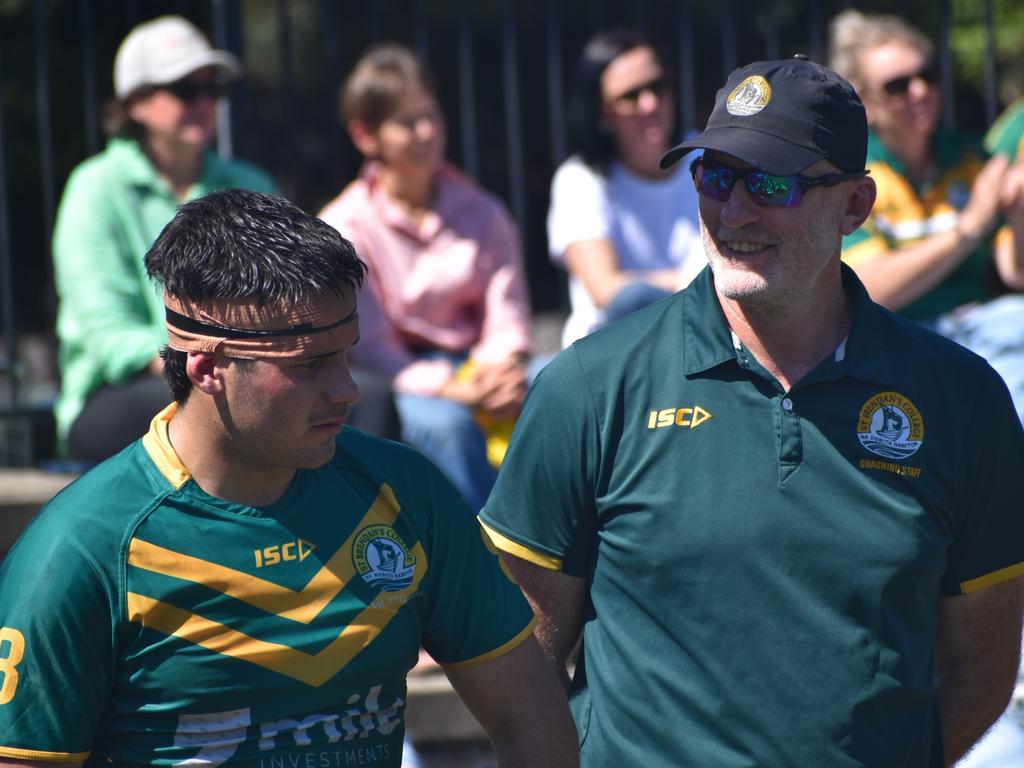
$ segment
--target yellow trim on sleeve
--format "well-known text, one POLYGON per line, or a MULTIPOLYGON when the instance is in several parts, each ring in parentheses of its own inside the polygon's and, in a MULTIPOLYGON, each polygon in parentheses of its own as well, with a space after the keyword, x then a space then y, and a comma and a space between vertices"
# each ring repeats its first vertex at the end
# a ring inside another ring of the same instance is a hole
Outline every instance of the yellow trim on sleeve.
POLYGON ((970 580, 961 583, 960 587, 962 594, 968 594, 979 591, 1024 574, 1024 562, 1022 562, 970 580))
POLYGON ((488 526, 478 518, 481 526, 487 533, 494 545, 500 550, 547 569, 555 571, 561 571, 563 563, 561 559, 533 550, 504 536, 488 526))
POLYGON ((532 618, 527 626, 513 638, 499 647, 480 656, 457 662, 440 664, 446 670, 459 670, 473 667, 490 661, 506 654, 521 645, 533 632, 537 622, 536 618, 532 618))
POLYGON ((0 757, 58 763, 73 762, 82 762, 90 756, 91 752, 70 753, 66 752, 53 752, 0 746, 0 757))

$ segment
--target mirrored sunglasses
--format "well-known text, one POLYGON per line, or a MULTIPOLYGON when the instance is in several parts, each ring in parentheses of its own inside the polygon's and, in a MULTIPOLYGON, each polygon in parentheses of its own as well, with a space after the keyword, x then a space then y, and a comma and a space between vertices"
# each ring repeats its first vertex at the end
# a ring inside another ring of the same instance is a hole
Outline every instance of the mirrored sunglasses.
POLYGON ((727 201, 734 185, 743 179, 748 193, 757 205, 768 207, 795 207, 801 203, 804 192, 818 186, 833 186, 842 182, 863 178, 868 174, 868 170, 847 174, 828 174, 812 177, 799 174, 778 176, 754 169, 744 170, 718 165, 706 164, 703 158, 697 158, 689 165, 698 193, 712 199, 723 202, 727 201))
POLYGON ((935 84, 938 80, 938 70, 934 63, 930 63, 918 72, 888 80, 881 85, 881 90, 891 96, 905 95, 908 91, 913 80, 919 79, 930 85, 935 84))
POLYGON ((225 83, 214 81, 203 81, 182 80, 158 86, 159 89, 170 93, 182 101, 188 103, 192 102, 203 96, 207 96, 214 100, 219 99, 227 94, 228 87, 225 83))

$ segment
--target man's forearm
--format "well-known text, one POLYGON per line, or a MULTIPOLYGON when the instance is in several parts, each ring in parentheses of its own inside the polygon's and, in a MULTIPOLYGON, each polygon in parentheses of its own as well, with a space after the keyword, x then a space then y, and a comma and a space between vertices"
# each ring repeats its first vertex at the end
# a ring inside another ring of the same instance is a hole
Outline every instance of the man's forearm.
MULTIPOLYGON (((518 738, 511 743, 496 745, 497 768, 522 768, 526 766, 533 768, 575 768, 579 763, 576 732, 569 719, 570 730, 560 734, 560 738, 541 739, 536 737, 518 738)), ((551 733, 552 727, 549 723, 545 728, 538 731, 536 735, 551 733)))
POLYGON ((936 680, 936 692, 943 733, 945 765, 952 766, 977 742, 1005 710, 1013 690, 1012 680, 1006 685, 1000 685, 999 690, 963 670, 952 670, 944 671, 936 680))

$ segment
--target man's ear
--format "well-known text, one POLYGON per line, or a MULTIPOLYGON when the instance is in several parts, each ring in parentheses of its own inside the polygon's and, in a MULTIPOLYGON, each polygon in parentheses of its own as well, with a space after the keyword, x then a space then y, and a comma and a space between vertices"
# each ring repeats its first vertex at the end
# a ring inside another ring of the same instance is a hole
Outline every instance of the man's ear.
POLYGON ((877 195, 877 190, 874 180, 868 176, 859 181, 847 199, 847 204, 841 220, 841 231, 844 236, 851 234, 862 225, 870 213, 877 195))
POLYGON ((372 129, 365 121, 358 119, 350 120, 347 127, 350 138, 357 149, 362 155, 368 158, 376 158, 379 150, 379 144, 376 130, 372 129))
POLYGON ((187 352, 186 372, 194 387, 209 395, 221 394, 224 388, 220 367, 217 363, 215 354, 207 352, 187 352))

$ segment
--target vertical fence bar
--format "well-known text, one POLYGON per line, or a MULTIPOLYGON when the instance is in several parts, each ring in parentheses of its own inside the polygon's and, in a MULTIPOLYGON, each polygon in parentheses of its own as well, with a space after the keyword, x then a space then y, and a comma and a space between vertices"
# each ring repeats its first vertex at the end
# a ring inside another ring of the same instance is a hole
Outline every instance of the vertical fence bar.
POLYGON ((949 0, 938 0, 940 49, 940 66, 943 96, 943 124, 946 129, 951 130, 955 127, 955 102, 953 60, 950 39, 951 11, 949 0))
POLYGON ((549 0, 546 4, 546 31, 547 71, 549 106, 549 128, 552 166, 556 165, 562 161, 566 155, 564 96, 562 68, 561 24, 559 0, 549 0))
POLYGON ((338 110, 338 98, 341 81, 341 71, 337 35, 337 21, 334 0, 322 0, 321 7, 326 65, 326 89, 325 100, 327 109, 326 130, 325 135, 329 137, 328 143, 331 166, 334 176, 335 187, 340 186, 344 175, 341 161, 340 118, 338 110))
MULTIPOLYGON (((217 101, 217 143, 218 153, 221 157, 231 159, 234 154, 231 125, 231 107, 229 98, 223 98, 217 101)), ((229 49, 227 14, 225 0, 211 0, 213 23, 213 38, 215 47, 222 49, 229 49)))
POLYGON ((521 232, 525 233, 528 229, 527 213, 525 202, 525 173, 520 118, 518 42, 517 21, 515 15, 515 0, 503 0, 503 72, 505 107, 507 165, 509 173, 509 190, 511 206, 521 232))
POLYGON ((50 106, 50 86, 48 52, 48 40, 45 13, 46 4, 38 1, 34 6, 35 14, 34 34, 36 46, 36 85, 41 174, 44 250, 42 250, 44 267, 43 272, 45 285, 49 286, 45 316, 49 320, 53 318, 56 301, 52 286, 52 270, 49 257, 51 243, 55 204, 52 116, 50 106))
POLYGON ((680 114, 680 125, 684 134, 697 129, 693 40, 693 21, 691 0, 680 0, 678 6, 677 38, 678 42, 678 79, 680 114))
POLYGON ((292 53, 291 24, 287 0, 278 0, 277 7, 281 106, 285 137, 284 158, 286 171, 280 174, 283 191, 287 197, 294 197, 297 148, 296 113, 292 69, 292 53))
POLYGON ((647 0, 632 0, 633 16, 632 24, 635 29, 646 35, 649 34, 649 10, 647 0))
POLYGON ((823 63, 825 54, 824 35, 824 15, 821 0, 810 0, 808 10, 808 24, 809 58, 813 61, 823 63))
POLYGON ((776 10, 774 0, 765 6, 763 15, 764 23, 765 53, 766 60, 778 60, 781 56, 781 48, 779 30, 775 13, 776 10))
POLYGON ((473 52, 472 31, 469 10, 471 6, 467 0, 460 0, 458 7, 458 76, 460 111, 460 121, 462 144, 462 166, 469 176, 475 179, 479 178, 474 100, 473 52))
POLYGON ((17 364, 16 318, 14 308, 13 268, 9 227, 9 216, 6 179, 6 164, 5 160, 6 148, 3 125, 3 95, 2 63, 0 63, 0 296, 2 309, 1 326, 4 342, 4 350, 2 364, 0 370, 6 371, 8 382, 8 393, 12 404, 17 403, 19 396, 19 381, 20 373, 17 364))
POLYGON ((425 10, 425 0, 415 0, 414 7, 415 35, 415 42, 417 54, 422 61, 429 61, 429 32, 425 10))
POLYGON ((722 64, 723 70, 722 77, 723 81, 737 66, 735 0, 722 0, 722 28, 721 32, 722 40, 722 64))
POLYGON ((95 28, 93 0, 81 0, 80 6, 81 14, 83 90, 85 125, 86 150, 89 156, 99 151, 98 116, 98 99, 95 60, 95 28))
POLYGON ((996 45, 993 0, 985 0, 985 59, 984 63, 986 124, 991 125, 996 119, 999 109, 998 103, 997 82, 998 75, 996 57, 996 45))
POLYGON ((366 4, 369 11, 369 33, 371 44, 377 44, 381 39, 381 15, 380 10, 381 0, 372 0, 366 4))
POLYGON ((599 30, 604 26, 604 5, 602 0, 590 0, 589 6, 590 26, 590 34, 599 30))
POLYGON ((141 17, 140 4, 139 0, 126 0, 125 5, 125 10, 127 25, 129 29, 132 28, 142 21, 141 17))

